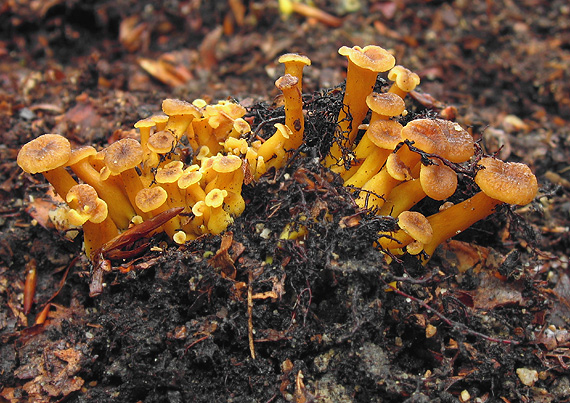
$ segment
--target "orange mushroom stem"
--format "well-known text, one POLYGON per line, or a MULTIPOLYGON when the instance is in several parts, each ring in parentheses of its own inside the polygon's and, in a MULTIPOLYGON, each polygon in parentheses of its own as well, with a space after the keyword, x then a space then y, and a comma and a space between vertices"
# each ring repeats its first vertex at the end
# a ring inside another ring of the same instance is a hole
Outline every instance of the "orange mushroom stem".
POLYGON ((340 112, 337 121, 339 130, 346 139, 340 145, 336 143, 332 146, 329 154, 324 161, 325 166, 330 167, 338 163, 342 157, 342 147, 351 149, 359 128, 368 111, 366 103, 366 98, 373 90, 378 73, 387 71, 395 65, 395 58, 386 50, 378 46, 369 45, 362 48, 355 46, 351 48, 344 46, 339 49, 339 54, 348 57, 348 65, 343 107, 340 112))
POLYGON ((294 150, 300 147, 303 141, 304 127, 303 104, 301 93, 297 85, 298 79, 292 75, 286 74, 278 79, 275 83, 276 87, 283 92, 285 104, 285 124, 291 131, 289 138, 285 141, 284 148, 287 150, 294 150))
POLYGON ((478 221, 485 218, 494 212, 496 207, 505 203, 517 205, 525 205, 531 202, 537 194, 538 184, 535 176, 527 165, 519 163, 507 163, 494 158, 486 157, 477 162, 480 168, 475 177, 476 183, 482 190, 470 198, 433 215, 427 218, 433 229, 434 235, 431 241, 425 245, 424 249, 427 255, 431 256, 439 244, 463 231, 478 221))

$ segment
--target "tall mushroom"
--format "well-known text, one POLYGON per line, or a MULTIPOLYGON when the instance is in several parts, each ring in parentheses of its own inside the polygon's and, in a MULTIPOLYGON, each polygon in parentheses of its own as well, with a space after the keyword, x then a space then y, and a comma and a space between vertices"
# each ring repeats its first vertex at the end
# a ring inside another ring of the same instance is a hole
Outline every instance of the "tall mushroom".
POLYGON ((288 53, 279 57, 278 62, 284 64, 285 68, 284 74, 287 75, 288 74, 297 78, 297 87, 301 95, 303 91, 302 86, 303 70, 305 66, 311 65, 311 61, 308 57, 294 53, 288 53))
MULTIPOLYGON (((395 58, 386 50, 378 46, 368 45, 363 48, 356 46, 351 48, 344 46, 339 49, 339 54, 348 58, 348 65, 343 107, 340 112, 337 121, 341 133, 347 136, 342 145, 346 148, 351 148, 358 131, 358 127, 362 122, 368 111, 366 103, 366 98, 373 90, 378 73, 387 71, 395 65, 395 58)), ((325 158, 324 165, 329 167, 337 163, 342 157, 342 149, 340 145, 336 143, 331 147, 330 154, 325 158)))

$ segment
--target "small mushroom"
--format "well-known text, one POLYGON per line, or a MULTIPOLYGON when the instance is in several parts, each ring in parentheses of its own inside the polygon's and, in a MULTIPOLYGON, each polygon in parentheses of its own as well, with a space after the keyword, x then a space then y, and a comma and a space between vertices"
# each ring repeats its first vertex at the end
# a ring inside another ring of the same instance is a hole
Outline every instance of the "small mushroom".
POLYGON ((286 151, 284 147, 291 134, 291 130, 288 126, 278 123, 275 124, 276 132, 262 144, 257 151, 258 155, 257 160, 256 178, 258 178, 266 172, 269 168, 274 167, 277 169, 283 166, 287 156, 286 151))
POLYGON ((73 225, 82 225, 84 234, 84 243, 87 256, 92 257, 93 253, 111 239, 118 235, 118 229, 108 215, 107 203, 98 197, 96 190, 91 186, 87 184, 79 184, 72 187, 66 196, 66 201, 71 208, 68 214, 69 222, 73 225))
POLYGON ((311 61, 308 57, 294 53, 288 53, 279 57, 278 62, 284 64, 285 69, 284 75, 290 75, 297 78, 297 87, 301 95, 303 91, 302 86, 303 70, 305 66, 311 66, 311 61))
POLYGON ((224 231, 233 221, 231 215, 223 209, 224 200, 228 194, 227 190, 219 189, 213 189, 205 196, 204 203, 210 210, 208 219, 206 225, 209 232, 215 235, 219 234, 224 231))
POLYGON ((45 134, 25 144, 20 150, 17 157, 17 162, 21 169, 28 173, 32 174, 41 173, 55 189, 58 194, 63 198, 65 198, 70 188, 78 184, 65 168, 71 154, 71 146, 68 140, 63 136, 56 134, 45 134))
POLYGON ((351 185, 357 187, 361 187, 376 174, 377 174, 385 163, 388 157, 401 140, 400 135, 402 129, 402 125, 396 121, 388 120, 377 120, 368 126, 363 138, 354 151, 357 159, 362 159, 362 163, 356 166, 356 172, 345 181, 345 186, 351 185))
POLYGON ((137 194, 143 187, 142 182, 135 168, 142 162, 143 152, 142 147, 138 141, 129 138, 125 138, 109 145, 104 151, 104 163, 109 173, 103 172, 102 174, 103 180, 108 174, 117 176, 120 175, 131 204, 136 208, 135 198, 137 194))
MULTIPOLYGON (((142 189, 137 193, 135 201, 137 206, 142 212, 155 216, 169 209, 167 201, 168 199, 168 193, 161 186, 154 186, 156 187, 142 189)), ((164 223, 162 227, 167 234, 172 238, 180 229, 180 221, 177 216, 164 223)))
POLYGON ((420 80, 419 76, 403 66, 397 65, 390 70, 388 74, 388 79, 394 82, 392 86, 388 92, 396 94, 403 99, 408 93, 412 91, 420 84, 420 80))
MULTIPOLYGON (((428 244, 433 239, 433 232, 432 227, 426 217, 419 212, 405 211, 398 216, 398 225, 400 229, 394 232, 379 233, 378 245, 385 250, 392 249, 400 249, 410 244, 415 241, 422 245, 428 244)), ((415 253, 418 247, 414 244, 415 253)))
POLYGON ((294 150, 300 147, 303 141, 304 127, 303 104, 301 93, 297 85, 298 79, 292 75, 286 74, 278 79, 275 83, 276 87, 283 92, 285 104, 285 124, 291 131, 289 138, 285 141, 284 148, 287 150, 294 150))
POLYGON ((176 138, 178 140, 184 135, 190 124, 195 118, 199 118, 202 116, 200 110, 195 106, 190 103, 177 99, 165 99, 162 103, 162 110, 169 118, 164 130, 170 131, 176 138))

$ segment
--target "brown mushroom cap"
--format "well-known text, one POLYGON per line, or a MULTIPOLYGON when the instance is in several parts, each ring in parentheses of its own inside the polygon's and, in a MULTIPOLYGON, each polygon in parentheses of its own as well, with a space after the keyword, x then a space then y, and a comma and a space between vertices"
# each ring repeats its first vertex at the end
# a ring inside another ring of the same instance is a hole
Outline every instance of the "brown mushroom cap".
POLYGON ((430 242, 433 236, 433 230, 427 218, 422 214, 418 212, 404 211, 398 217, 398 224, 400 228, 412 238, 424 244, 426 244, 430 242))
POLYGON ((386 50, 378 46, 373 45, 369 45, 362 48, 355 46, 351 48, 343 45, 338 51, 340 55, 348 57, 351 62, 360 67, 376 72, 383 72, 392 68, 395 63, 395 58, 386 50))
POLYGON ((159 208, 167 201, 168 195, 166 191, 161 187, 158 186, 150 188, 145 188, 139 191, 136 196, 135 201, 136 204, 139 209, 144 212, 147 213, 159 208))
POLYGON ((444 149, 445 140, 444 135, 439 123, 435 120, 431 119, 417 119, 407 123, 403 128, 401 132, 401 136, 402 140, 407 139, 414 142, 413 146, 425 152, 430 153, 440 154, 444 149))
POLYGON ((386 161, 386 165, 385 166, 388 173, 391 177, 399 181, 403 181, 412 179, 410 168, 402 161, 397 153, 391 153, 388 157, 386 161))
POLYGON ((276 80, 275 85, 279 90, 283 91, 292 88, 296 86, 298 82, 297 78, 289 74, 285 74, 276 80))
POLYGON ((388 92, 389 93, 377 93, 373 92, 367 96, 366 103, 371 110, 375 113, 385 116, 397 116, 403 113, 405 109, 405 104, 402 98, 396 94, 388 92))
POLYGON ((72 225, 82 225, 89 220, 94 223, 101 223, 107 218, 108 212, 108 207, 106 202, 99 198, 95 189, 91 186, 87 184, 79 184, 72 187, 66 196, 66 202, 75 207, 68 212, 68 219, 72 225))
POLYGON ((111 172, 113 174, 119 174, 122 172, 135 167, 142 162, 143 150, 141 145, 137 140, 126 138, 118 141, 105 148, 104 159, 105 164, 111 172))
POLYGON ((440 159, 435 159, 435 164, 422 166, 420 170, 420 181, 421 187, 427 196, 435 200, 443 200, 448 198, 454 194, 457 187, 457 174, 452 169, 445 165, 440 159))
POLYGON ((180 115, 192 115, 197 118, 201 117, 200 111, 197 107, 190 103, 179 99, 165 99, 162 103, 162 109, 165 114, 169 116, 180 115))
POLYGON ((71 152, 71 146, 69 141, 63 136, 56 134, 44 134, 29 142, 22 147, 17 156, 17 163, 25 172, 33 174, 45 172, 65 165, 69 160, 71 152))
POLYGON ((91 146, 83 146, 72 150, 70 157, 66 165, 71 166, 79 162, 80 161, 98 154, 95 148, 91 146))
POLYGON ((183 173, 183 162, 179 161, 173 161, 163 166, 165 167, 158 168, 155 177, 156 182, 161 183, 173 183, 178 181, 182 177, 183 173))
POLYGON ((159 131, 150 136, 149 140, 147 145, 150 150, 158 154, 165 154, 171 151, 174 146, 177 142, 176 139, 172 133, 168 131, 159 131))
POLYGON ((233 172, 239 169, 242 165, 242 160, 238 156, 232 155, 223 156, 215 157, 212 165, 213 170, 219 173, 228 173, 233 172))
POLYGON ((537 180, 535 176, 527 165, 520 163, 507 163, 491 157, 481 158, 477 165, 484 168, 479 170, 475 177, 475 182, 488 197, 510 204, 519 205, 525 205, 531 202, 537 194, 538 188, 537 180))
POLYGON ((435 120, 439 125, 445 139, 445 146, 441 156, 452 162, 457 163, 468 161, 473 156, 475 148, 474 147, 474 138, 464 129, 458 123, 440 119, 435 120))
POLYGON ((407 92, 411 92, 420 84, 420 80, 419 76, 403 66, 397 65, 390 70, 388 74, 388 79, 396 82, 396 84, 402 91, 407 92))
POLYGON ((366 134, 372 143, 381 148, 389 150, 393 150, 398 145, 401 140, 401 135, 402 125, 396 121, 388 120, 379 120, 370 124, 367 130, 366 134))

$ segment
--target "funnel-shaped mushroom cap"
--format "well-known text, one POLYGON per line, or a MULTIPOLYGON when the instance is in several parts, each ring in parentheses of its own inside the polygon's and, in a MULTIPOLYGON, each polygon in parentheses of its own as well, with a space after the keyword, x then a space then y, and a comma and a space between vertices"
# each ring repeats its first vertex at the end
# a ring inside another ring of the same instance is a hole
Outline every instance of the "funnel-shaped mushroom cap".
POLYGON ((419 76, 403 66, 397 65, 392 68, 388 74, 388 79, 394 81, 401 90, 405 92, 411 92, 420 84, 420 80, 419 76))
POLYGON ((89 157, 97 155, 97 152, 95 148, 91 146, 82 146, 71 151, 70 157, 67 163, 68 166, 71 166, 89 157))
POLYGON ((195 184, 199 183, 203 176, 201 172, 197 171, 184 171, 183 175, 178 179, 178 187, 182 189, 185 189, 195 184))
POLYGON ((159 183, 173 183, 178 181, 182 176, 184 172, 183 167, 184 164, 180 161, 173 161, 163 166, 165 167, 158 168, 155 176, 155 180, 159 183))
POLYGON ((491 198, 510 204, 519 205, 525 205, 531 202, 537 194, 538 188, 537 180, 535 176, 527 165, 520 163, 507 163, 494 158, 487 157, 480 160, 478 164, 482 169, 478 171, 475 177, 475 181, 484 193, 491 198))
POLYGON ((353 63, 361 68, 367 69, 376 72, 382 72, 387 71, 393 67, 395 63, 395 58, 386 50, 378 46, 369 45, 362 48, 355 46, 351 48, 343 45, 338 51, 340 55, 345 56, 353 63))
POLYGON ((104 156, 104 162, 112 174, 119 174, 122 172, 135 167, 142 162, 143 150, 139 142, 133 139, 126 138, 118 141, 112 144, 105 149, 104 156))
POLYGON ((145 188, 139 191, 136 196, 135 201, 138 208, 145 213, 150 212, 160 207, 167 201, 168 195, 166 191, 161 187, 157 186, 152 188, 145 188))
POLYGON ((298 82, 297 78, 289 74, 285 74, 276 80, 275 85, 279 90, 284 91, 284 90, 292 88, 296 86, 298 82))
POLYGON ((288 53, 283 55, 282 55, 278 58, 278 62, 280 63, 287 64, 289 63, 294 64, 298 64, 302 66, 307 66, 311 65, 311 60, 306 56, 294 53, 288 53))
POLYGON ((66 201, 72 205, 76 205, 77 207, 69 211, 68 216, 69 222, 73 225, 82 225, 89 220, 94 223, 101 223, 107 218, 108 212, 108 207, 105 201, 99 198, 97 192, 92 186, 85 184, 79 184, 72 187, 66 196, 66 201))
POLYGON ((441 153, 441 156, 455 163, 465 162, 473 156, 475 150, 473 137, 464 129, 458 123, 440 119, 436 119, 441 129, 445 139, 445 146, 441 153))
POLYGON ((396 121, 388 120, 379 120, 370 124, 366 133, 372 143, 381 148, 391 150, 397 146, 401 140, 400 133, 401 135, 402 125, 396 121))
POLYGON ((440 159, 435 159, 434 164, 422 166, 420 172, 420 181, 421 187, 427 196, 435 200, 443 200, 448 198, 453 195, 457 188, 457 174, 452 169, 445 165, 440 159))
POLYGON ((172 133, 168 131, 159 131, 150 136, 149 140, 147 145, 150 150, 158 154, 165 154, 171 151, 176 143, 176 139, 172 133))
POLYGON ((140 129, 150 129, 156 127, 156 123, 154 119, 151 117, 143 119, 142 119, 138 121, 134 124, 134 127, 140 129))
POLYGON ((227 197, 228 193, 225 189, 223 190, 217 189, 213 189, 207 194, 203 202, 207 205, 206 206, 214 208, 221 207, 223 203, 225 198, 227 197))
POLYGON ((439 123, 435 120, 431 119, 417 119, 406 123, 401 132, 402 141, 407 139, 414 142, 414 147, 415 147, 425 152, 439 154, 443 151, 445 142, 444 135, 439 123))
POLYGON ((422 214, 417 212, 405 211, 398 216, 398 224, 400 228, 412 238, 424 244, 426 244, 430 242, 433 236, 433 230, 427 218, 422 214))
POLYGON ((220 173, 228 173, 233 172, 239 169, 242 164, 242 159, 235 155, 229 155, 223 156, 215 157, 211 167, 217 172, 220 173))
POLYGON ((197 118, 201 117, 200 109, 192 104, 182 100, 176 99, 165 99, 162 104, 162 109, 165 114, 169 116, 182 115, 192 115, 197 118))
POLYGON ((17 163, 24 171, 32 174, 45 172, 65 165, 69 160, 71 152, 71 146, 68 140, 63 136, 56 134, 44 134, 29 142, 22 147, 17 157, 17 163))
POLYGON ((401 97, 393 93, 377 93, 373 92, 367 96, 366 101, 369 108, 375 113, 386 116, 396 116, 402 114, 405 109, 405 103, 401 97))

